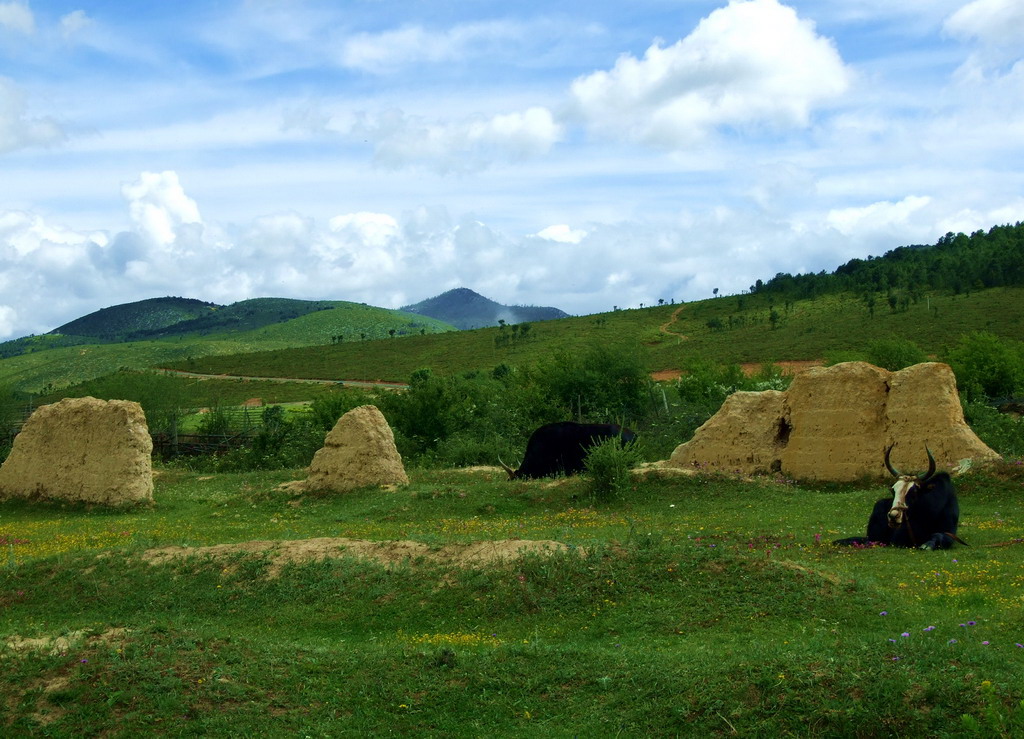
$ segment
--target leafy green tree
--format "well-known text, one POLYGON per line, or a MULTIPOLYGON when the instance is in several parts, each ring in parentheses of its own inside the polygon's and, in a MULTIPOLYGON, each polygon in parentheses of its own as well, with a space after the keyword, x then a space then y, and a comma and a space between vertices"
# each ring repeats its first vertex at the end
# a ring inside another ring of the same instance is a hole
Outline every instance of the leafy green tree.
POLYGON ((955 347, 949 352, 948 360, 955 373, 959 390, 968 400, 1007 397, 1021 390, 1024 385, 1024 349, 1020 342, 1012 342, 987 332, 978 332, 963 336, 955 347))
POLYGON ((601 344, 595 344, 580 352, 560 352, 537 366, 532 374, 534 381, 543 388, 553 404, 560 408, 564 417, 588 421, 628 421, 642 414, 649 399, 650 378, 643 364, 639 351, 601 344))

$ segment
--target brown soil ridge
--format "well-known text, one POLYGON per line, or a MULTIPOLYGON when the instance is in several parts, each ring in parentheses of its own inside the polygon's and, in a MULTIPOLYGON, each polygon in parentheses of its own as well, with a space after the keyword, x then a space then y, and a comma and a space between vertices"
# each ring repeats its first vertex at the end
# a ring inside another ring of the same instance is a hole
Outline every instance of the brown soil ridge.
POLYGON ((270 566, 266 575, 271 578, 279 576, 285 565, 315 561, 331 558, 353 557, 375 561, 389 567, 401 564, 433 563, 464 567, 486 566, 509 562, 531 553, 548 554, 570 550, 567 544, 551 540, 504 540, 455 543, 437 547, 409 540, 374 541, 358 539, 321 537, 301 540, 260 540, 200 547, 172 546, 147 550, 142 555, 142 560, 152 565, 164 564, 188 557, 205 557, 220 559, 246 554, 269 557, 270 566))
MULTIPOLYGON (((783 375, 794 375, 807 369, 814 367, 824 366, 824 360, 819 359, 811 360, 783 360, 768 363, 781 368, 783 375)), ((682 375, 682 371, 678 369, 667 369, 651 372, 651 378, 656 381, 670 381, 679 379, 682 375)), ((748 377, 754 376, 760 372, 765 363, 748 362, 739 365, 744 374, 748 377)))

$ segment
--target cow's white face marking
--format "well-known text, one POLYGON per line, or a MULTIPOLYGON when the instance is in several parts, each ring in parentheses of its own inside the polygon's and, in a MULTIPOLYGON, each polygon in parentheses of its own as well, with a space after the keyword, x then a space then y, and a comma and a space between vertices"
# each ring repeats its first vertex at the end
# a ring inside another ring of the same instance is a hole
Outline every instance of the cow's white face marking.
POLYGON ((907 509, 906 498, 908 494, 918 483, 917 476, 901 475, 893 485, 892 488, 894 496, 892 505, 888 514, 889 526, 895 528, 902 524, 904 519, 904 513, 907 509))

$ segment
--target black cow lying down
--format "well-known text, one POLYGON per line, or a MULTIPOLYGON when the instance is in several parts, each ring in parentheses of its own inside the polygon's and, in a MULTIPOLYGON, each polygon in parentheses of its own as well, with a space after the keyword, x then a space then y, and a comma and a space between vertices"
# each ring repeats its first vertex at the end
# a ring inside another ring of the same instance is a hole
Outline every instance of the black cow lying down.
POLYGON ((558 422, 541 426, 532 433, 528 441, 524 458, 518 469, 514 469, 499 460, 511 479, 519 479, 555 476, 559 474, 572 475, 583 471, 587 454, 591 448, 610 438, 618 437, 623 445, 636 439, 635 432, 615 424, 583 424, 572 422, 558 422))
POLYGON ((956 535, 959 517, 959 504, 950 476, 945 472, 936 473, 936 463, 930 450, 926 447, 929 464, 928 471, 922 475, 904 475, 890 464, 891 445, 885 454, 885 467, 898 480, 892 485, 893 497, 880 499, 875 505, 868 522, 867 537, 852 537, 835 541, 839 545, 864 545, 881 544, 899 547, 912 547, 930 550, 951 548, 955 540, 964 543, 956 535))

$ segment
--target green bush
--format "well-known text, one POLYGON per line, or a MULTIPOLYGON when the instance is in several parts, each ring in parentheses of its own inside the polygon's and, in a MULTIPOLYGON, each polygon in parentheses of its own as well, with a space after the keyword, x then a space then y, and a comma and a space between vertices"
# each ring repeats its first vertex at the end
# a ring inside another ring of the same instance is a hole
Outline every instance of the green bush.
POLYGON ((547 397, 549 403, 560 409, 562 418, 594 422, 607 422, 624 421, 628 424, 646 413, 649 405, 649 388, 652 382, 638 350, 631 350, 618 346, 595 344, 582 351, 558 353, 540 363, 530 374, 530 378, 547 397))
POLYGON ((999 454, 1009 457, 1024 457, 1024 420, 1002 413, 992 406, 982 402, 974 401, 964 403, 965 417, 971 428, 981 440, 999 454))
POLYGON ((955 347, 948 353, 948 360, 954 371, 960 393, 969 400, 1008 397, 1020 391, 1024 385, 1024 349, 1020 342, 1012 342, 985 331, 963 336, 955 347))
POLYGON ((631 470, 642 460, 634 440, 623 445, 620 438, 612 437, 592 447, 587 454, 585 462, 586 473, 589 480, 589 490, 595 501, 605 502, 617 499, 630 489, 632 485, 631 470))
POLYGON ((898 371, 913 365, 928 361, 926 353, 914 342, 906 339, 896 338, 878 339, 870 344, 867 351, 867 361, 876 366, 892 371, 898 371))

